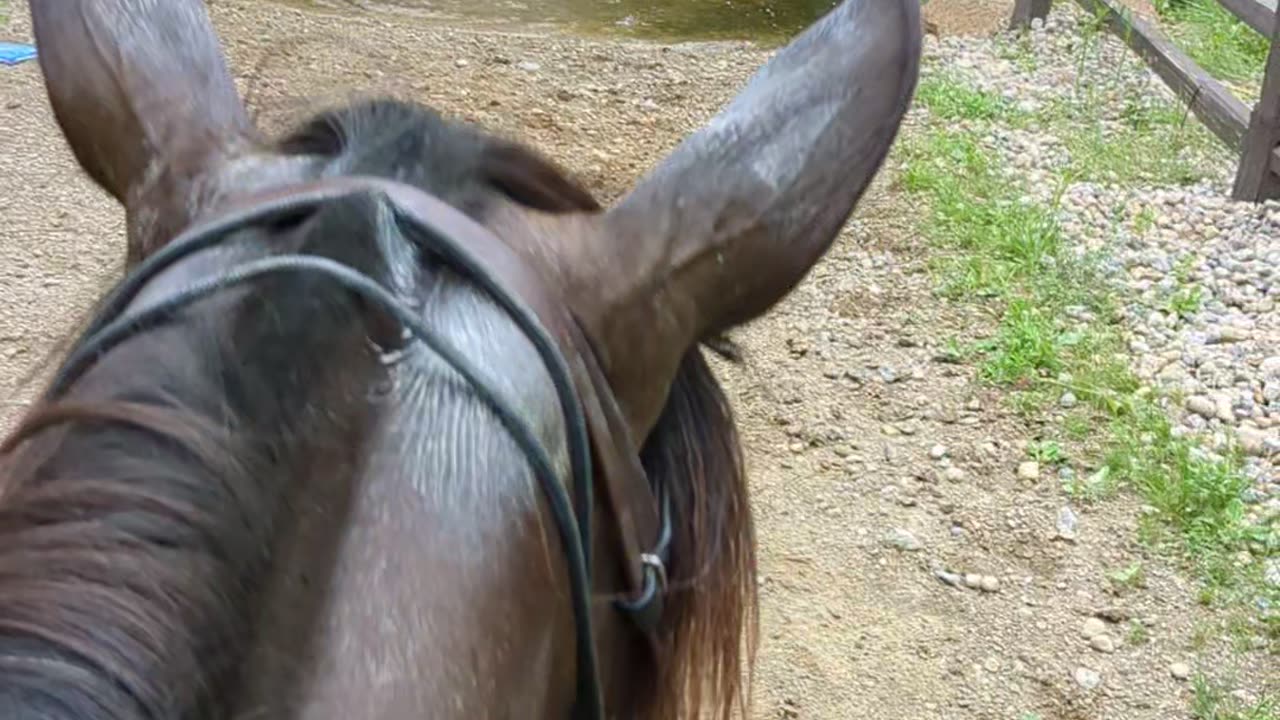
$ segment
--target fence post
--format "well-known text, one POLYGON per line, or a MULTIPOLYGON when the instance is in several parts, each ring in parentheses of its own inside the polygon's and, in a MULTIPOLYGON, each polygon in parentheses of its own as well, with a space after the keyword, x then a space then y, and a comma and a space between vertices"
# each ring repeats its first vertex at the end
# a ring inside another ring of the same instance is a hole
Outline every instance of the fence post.
POLYGON ((1259 202, 1280 196, 1280 179, 1272 169, 1273 153, 1280 141, 1280 48, 1277 43, 1277 37, 1280 33, 1280 11, 1273 16, 1269 52, 1259 99, 1251 114, 1249 126, 1241 145, 1240 163, 1232 192, 1232 199, 1243 201, 1259 202))
POLYGON ((1049 13, 1053 0, 1015 0, 1014 8, 1009 27, 1012 30, 1025 28, 1030 26, 1033 19, 1045 19, 1049 13))

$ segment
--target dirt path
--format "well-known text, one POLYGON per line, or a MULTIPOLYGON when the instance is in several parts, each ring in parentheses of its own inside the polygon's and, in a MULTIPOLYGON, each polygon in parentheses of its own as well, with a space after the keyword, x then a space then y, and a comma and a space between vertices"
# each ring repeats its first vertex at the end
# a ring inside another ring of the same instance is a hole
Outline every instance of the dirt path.
MULTIPOLYGON (((1125 501, 1081 509, 1078 542, 1055 540, 1055 519, 1065 502, 1056 477, 1018 477, 1026 440, 1034 434, 972 381, 973 369, 937 361, 944 338, 958 330, 971 337, 987 333, 986 319, 967 315, 931 295, 921 245, 906 228, 914 210, 892 191, 887 171, 835 248, 798 291, 767 318, 738 333, 749 354, 745 368, 720 368, 731 389, 747 441, 761 541, 763 628, 754 718, 858 718, 1069 718, 1150 720, 1188 717, 1189 686, 1169 673, 1173 662, 1219 666, 1234 662, 1217 643, 1193 652, 1187 643, 1206 616, 1187 581, 1147 558, 1147 587, 1133 594, 1114 595, 1105 576, 1144 556, 1134 539, 1136 508, 1125 501), (1080 634, 1085 621, 1098 615, 1119 649, 1099 653, 1080 634), (972 574, 977 589, 949 586, 935 570, 972 574)), ((602 196, 612 198, 732 95, 768 54, 743 44, 691 44, 669 47, 408 26, 371 17, 334 19, 243 0, 226 0, 213 6, 239 82, 267 128, 352 92, 403 94, 532 143, 580 174, 602 196)), ((0 218, 6 233, 0 255, 0 398, 19 403, 30 390, 13 385, 116 273, 123 248, 121 213, 78 173, 50 117, 35 64, 0 71, 0 218)), ((17 10, 10 35, 28 33, 24 9, 17 10)), ((1262 667, 1239 666, 1241 677, 1262 677, 1262 667)))

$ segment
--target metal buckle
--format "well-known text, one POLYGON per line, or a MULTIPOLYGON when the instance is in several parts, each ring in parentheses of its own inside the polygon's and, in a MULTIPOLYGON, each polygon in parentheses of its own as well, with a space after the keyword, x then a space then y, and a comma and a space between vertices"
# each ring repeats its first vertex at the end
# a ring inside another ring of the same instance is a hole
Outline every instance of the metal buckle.
POLYGON ((640 556, 641 563, 647 568, 652 570, 657 574, 658 592, 666 592, 668 585, 668 578, 665 564, 661 558, 655 554, 649 553, 642 553, 640 556))

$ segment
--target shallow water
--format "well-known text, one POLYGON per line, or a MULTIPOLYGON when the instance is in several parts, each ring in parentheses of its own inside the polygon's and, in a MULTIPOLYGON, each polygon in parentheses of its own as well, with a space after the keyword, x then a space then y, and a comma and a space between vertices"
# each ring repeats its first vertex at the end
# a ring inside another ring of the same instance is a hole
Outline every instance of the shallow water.
POLYGON ((740 39, 774 43, 789 38, 835 6, 839 0, 281 0, 291 5, 350 12, 394 13, 407 16, 462 21, 484 21, 517 28, 541 25, 559 26, 583 34, 625 36, 665 40, 740 39))

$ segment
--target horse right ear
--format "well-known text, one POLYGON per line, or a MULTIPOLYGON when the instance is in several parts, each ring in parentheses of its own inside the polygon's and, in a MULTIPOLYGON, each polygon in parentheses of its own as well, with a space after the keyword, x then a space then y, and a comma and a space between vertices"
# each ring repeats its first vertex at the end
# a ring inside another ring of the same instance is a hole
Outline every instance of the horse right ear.
POLYGON ((846 0, 774 56, 725 109, 683 143, 590 229, 601 240, 576 249, 571 258, 593 293, 585 311, 616 392, 626 405, 635 436, 644 437, 662 404, 681 357, 693 345, 762 314, 794 288, 827 251, 886 158, 913 97, 919 73, 922 40, 919 0, 846 0))
POLYGON ((53 112, 78 161, 91 178, 124 205, 129 215, 129 256, 134 261, 188 224, 211 199, 216 183, 204 181, 247 144, 252 126, 231 77, 202 0, 30 0, 30 5, 41 67, 53 112))

